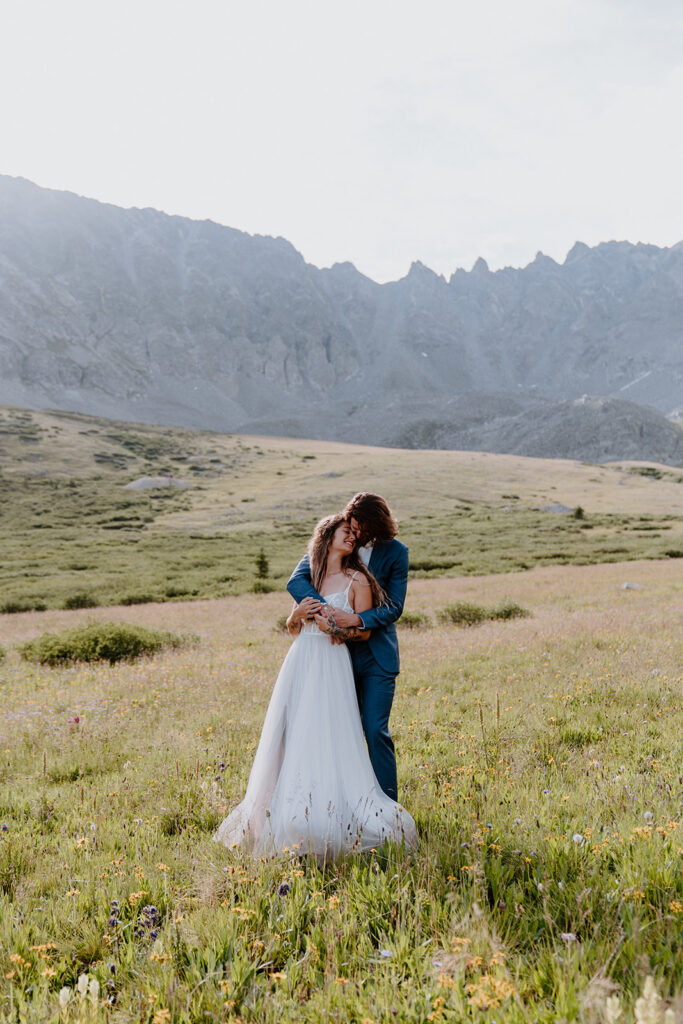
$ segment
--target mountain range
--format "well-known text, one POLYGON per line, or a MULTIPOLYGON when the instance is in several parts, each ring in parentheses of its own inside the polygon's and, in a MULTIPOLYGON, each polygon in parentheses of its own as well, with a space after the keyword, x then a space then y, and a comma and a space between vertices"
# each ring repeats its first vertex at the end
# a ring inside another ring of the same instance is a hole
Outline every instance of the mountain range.
POLYGON ((591 248, 577 241, 561 265, 540 253, 526 268, 491 271, 481 258, 470 271, 457 270, 447 281, 417 261, 402 280, 378 285, 346 262, 318 270, 282 238, 254 236, 208 221, 199 222, 149 209, 124 209, 67 193, 41 188, 23 179, 0 176, 0 402, 65 409, 121 419, 218 430, 327 438, 390 446, 463 448, 602 461, 634 458, 683 464, 683 432, 675 420, 683 415, 683 242, 670 248, 610 241, 591 248))

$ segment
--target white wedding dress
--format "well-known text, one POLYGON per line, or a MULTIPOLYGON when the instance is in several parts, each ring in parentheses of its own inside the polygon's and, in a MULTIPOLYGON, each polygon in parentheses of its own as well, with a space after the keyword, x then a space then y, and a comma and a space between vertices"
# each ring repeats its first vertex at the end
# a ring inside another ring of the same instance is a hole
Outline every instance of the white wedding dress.
MULTIPOLYGON (((406 810, 382 792, 373 771, 361 725, 350 656, 345 645, 333 645, 314 623, 304 623, 285 659, 274 686, 244 799, 218 827, 213 838, 229 847, 239 845, 256 857, 290 851, 330 860, 346 851, 360 851, 378 847, 387 839, 415 846, 418 840, 414 821, 406 810)), ((327 604, 351 612, 348 589, 325 597, 327 604)))

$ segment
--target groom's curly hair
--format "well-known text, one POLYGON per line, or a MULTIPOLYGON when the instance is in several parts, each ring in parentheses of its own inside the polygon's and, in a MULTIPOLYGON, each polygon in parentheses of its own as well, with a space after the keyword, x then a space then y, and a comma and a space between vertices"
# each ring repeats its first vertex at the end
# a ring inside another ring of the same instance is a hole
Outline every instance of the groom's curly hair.
MULTIPOLYGON (((319 591, 326 573, 329 549, 334 535, 339 526, 347 521, 347 515, 343 512, 328 516, 319 521, 315 528, 308 546, 308 553, 311 572, 311 581, 314 588, 319 591)), ((374 576, 359 556, 357 546, 352 552, 342 558, 342 569, 350 573, 357 572, 365 577, 371 588, 373 603, 373 607, 377 607, 383 604, 385 600, 385 594, 374 576)))
POLYGON ((354 518, 365 527, 367 532, 372 539, 379 542, 391 540, 398 534, 398 523, 386 502, 380 495, 368 492, 358 492, 349 502, 344 510, 343 514, 347 521, 354 518))

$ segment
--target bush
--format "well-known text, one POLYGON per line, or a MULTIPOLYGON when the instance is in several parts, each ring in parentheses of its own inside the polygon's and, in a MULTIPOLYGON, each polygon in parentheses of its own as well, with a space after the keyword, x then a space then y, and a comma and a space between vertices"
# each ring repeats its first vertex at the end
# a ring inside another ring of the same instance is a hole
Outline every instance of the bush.
POLYGON ((483 606, 465 602, 458 602, 448 605, 437 611, 437 618, 441 623, 465 626, 477 625, 484 621, 499 620, 528 617, 531 613, 511 600, 507 599, 495 606, 483 606))
POLYGON ((88 593, 82 592, 76 592, 65 599, 63 606, 65 610, 70 610, 97 607, 99 603, 97 599, 88 593))
POLYGON ((251 588, 251 593, 270 593, 278 589, 278 588, 261 579, 255 579, 251 588))
POLYGON ((287 622, 288 616, 284 615, 277 619, 274 627, 276 631, 281 632, 288 633, 287 622))
POLYGON ((445 570, 453 568, 461 564, 460 560, 456 560, 449 558, 428 558, 416 560, 411 559, 409 566, 410 571, 424 571, 445 570))
POLYGON ((20 648, 21 655, 28 661, 54 666, 75 662, 107 661, 111 664, 123 660, 130 660, 145 655, 153 655, 166 648, 177 649, 191 639, 177 636, 169 632, 148 629, 143 627, 113 622, 95 622, 58 633, 47 633, 20 648))
POLYGON ((430 616, 419 612, 404 611, 398 620, 396 625, 412 629, 425 628, 431 626, 432 622, 430 616))
POLYGON ((37 599, 11 599, 0 605, 0 612, 7 614, 18 613, 28 611, 45 611, 47 607, 44 601, 37 599))
POLYGON ((160 600, 158 597, 148 594, 128 594, 120 599, 120 604, 128 606, 149 603, 155 603, 160 600))
POLYGON ((530 617, 531 613, 526 609, 515 602, 505 598, 503 601, 489 610, 489 618, 493 619, 504 620, 530 617))
POLYGON ((0 646, 0 662, 2 662, 6 656, 6 652, 5 648, 1 645, 0 646))
POLYGON ((483 606, 477 605, 467 602, 454 602, 437 611, 437 618, 442 623, 460 625, 473 625, 484 621, 488 618, 487 609, 483 606))

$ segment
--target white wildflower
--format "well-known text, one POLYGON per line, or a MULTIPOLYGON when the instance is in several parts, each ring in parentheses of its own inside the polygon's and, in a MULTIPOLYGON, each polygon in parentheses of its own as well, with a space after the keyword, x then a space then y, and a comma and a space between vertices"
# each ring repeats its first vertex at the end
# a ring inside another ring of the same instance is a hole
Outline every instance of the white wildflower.
POLYGON ((100 988, 99 981, 95 978, 91 978, 89 982, 89 994, 92 1002, 96 1004, 99 998, 100 988))
POLYGON ((655 983, 652 976, 648 976, 645 981, 643 988, 643 995, 635 1002, 635 1019, 638 1024, 660 1024, 660 1013, 662 1001, 656 989, 655 983))
POLYGON ((79 975, 77 986, 79 994, 83 997, 85 996, 88 990, 88 976, 83 973, 79 975))
POLYGON ((606 1024, 616 1024, 621 1016, 622 1012, 619 997, 615 995, 607 998, 605 1006, 605 1018, 606 1024))
POLYGON ((59 993, 58 999, 60 1008, 63 1010, 67 1007, 71 997, 71 989, 67 986, 63 986, 59 993))

